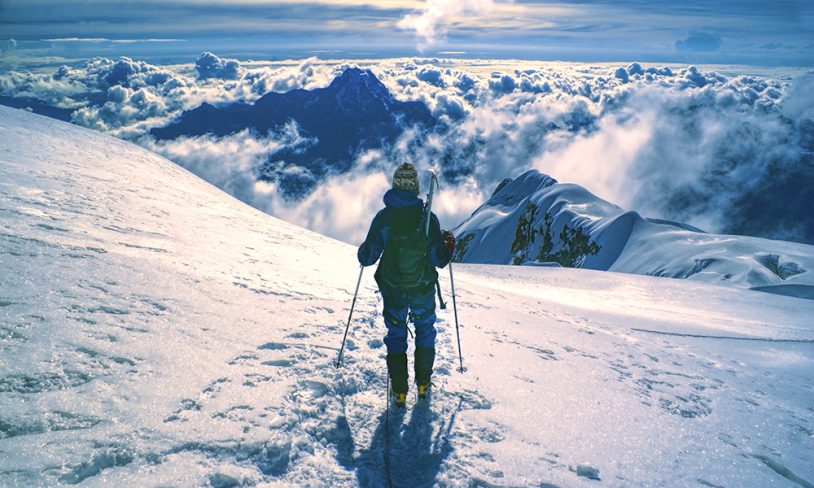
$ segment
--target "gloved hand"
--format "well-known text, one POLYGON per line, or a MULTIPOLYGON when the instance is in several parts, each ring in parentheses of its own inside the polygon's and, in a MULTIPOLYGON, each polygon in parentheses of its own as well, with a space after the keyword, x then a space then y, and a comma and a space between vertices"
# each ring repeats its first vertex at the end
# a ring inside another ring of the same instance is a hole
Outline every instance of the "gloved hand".
POLYGON ((454 253, 455 247, 455 237, 450 230, 447 230, 442 231, 442 235, 444 243, 451 253, 454 253))

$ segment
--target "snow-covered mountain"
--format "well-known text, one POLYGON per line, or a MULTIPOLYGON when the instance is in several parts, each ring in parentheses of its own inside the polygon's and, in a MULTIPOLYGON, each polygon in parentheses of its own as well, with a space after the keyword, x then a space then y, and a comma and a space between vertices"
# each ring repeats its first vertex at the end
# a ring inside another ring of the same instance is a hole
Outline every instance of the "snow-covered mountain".
POLYGON ((151 134, 160 140, 206 135, 224 136, 248 129, 260 135, 282 130, 285 125, 294 122, 298 132, 306 141, 285 147, 268 155, 268 161, 259 174, 260 179, 277 182, 288 197, 300 197, 310 192, 326 174, 347 172, 350 168, 357 153, 370 149, 378 149, 393 143, 404 130, 416 125, 426 128, 435 126, 436 122, 424 102, 396 100, 371 71, 348 67, 326 87, 312 90, 296 89, 284 93, 270 92, 251 104, 239 102, 217 107, 207 103, 184 113, 167 127, 151 129, 151 134))
POLYGON ((535 170, 530 170, 513 180, 505 180, 488 200, 454 230, 458 238, 456 260, 471 263, 520 264, 558 263, 562 265, 724 284, 807 298, 814 298, 814 246, 754 237, 710 234, 685 224, 644 218, 634 211, 626 211, 594 195, 579 185, 559 183, 554 179, 535 170))
POLYGON ((813 479, 814 302, 694 282, 585 270, 463 264, 455 267, 465 373, 458 372, 451 310, 440 311, 436 391, 428 403, 410 398, 406 412, 387 408, 382 322, 371 269, 365 272, 342 369, 333 367, 358 271, 353 247, 288 224, 248 207, 165 159, 110 136, 18 110, 0 108, 0 486, 253 486, 811 486, 813 479))

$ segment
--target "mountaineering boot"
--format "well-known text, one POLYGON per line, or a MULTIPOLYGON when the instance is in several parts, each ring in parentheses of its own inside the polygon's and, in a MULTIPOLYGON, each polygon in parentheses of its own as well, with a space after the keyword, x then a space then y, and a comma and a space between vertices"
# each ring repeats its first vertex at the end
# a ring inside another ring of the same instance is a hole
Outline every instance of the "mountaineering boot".
POLYGON ((391 390, 396 400, 397 405, 403 406, 406 399, 406 394, 408 390, 408 381, 407 354, 406 353, 393 353, 387 355, 387 362, 388 372, 391 383, 391 390))
POLYGON ((406 405, 406 393, 398 393, 392 392, 397 407, 405 407, 406 405))
POLYGON ((428 390, 431 384, 431 377, 433 368, 435 353, 434 347, 430 347, 428 348, 417 348, 415 351, 415 362, 414 366, 415 372, 415 380, 418 387, 418 393, 420 398, 425 398, 428 390))

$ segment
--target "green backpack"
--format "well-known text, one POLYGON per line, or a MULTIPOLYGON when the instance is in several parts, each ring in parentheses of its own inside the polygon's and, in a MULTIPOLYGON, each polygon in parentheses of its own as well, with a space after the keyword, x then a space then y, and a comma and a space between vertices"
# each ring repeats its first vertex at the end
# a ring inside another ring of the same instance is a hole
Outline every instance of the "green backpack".
POLYGON ((399 289, 411 289, 423 283, 427 269, 428 251, 428 239, 421 225, 423 212, 421 207, 411 207, 390 210, 393 212, 388 237, 376 276, 390 286, 399 289))

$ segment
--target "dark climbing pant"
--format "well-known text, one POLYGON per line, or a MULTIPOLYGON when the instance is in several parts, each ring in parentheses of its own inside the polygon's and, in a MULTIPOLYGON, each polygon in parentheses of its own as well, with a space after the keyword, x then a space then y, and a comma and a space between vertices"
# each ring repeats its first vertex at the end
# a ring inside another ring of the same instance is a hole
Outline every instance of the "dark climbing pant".
POLYGON ((427 290, 404 291, 381 288, 384 304, 384 322, 388 329, 384 341, 388 350, 387 361, 388 371, 391 381, 392 390, 397 393, 406 393, 408 389, 407 344, 408 333, 407 322, 411 313, 415 330, 415 357, 414 370, 416 383, 420 385, 429 384, 432 372, 435 354, 434 343, 437 334, 434 325, 436 320, 435 309, 435 288, 429 286, 427 290))

